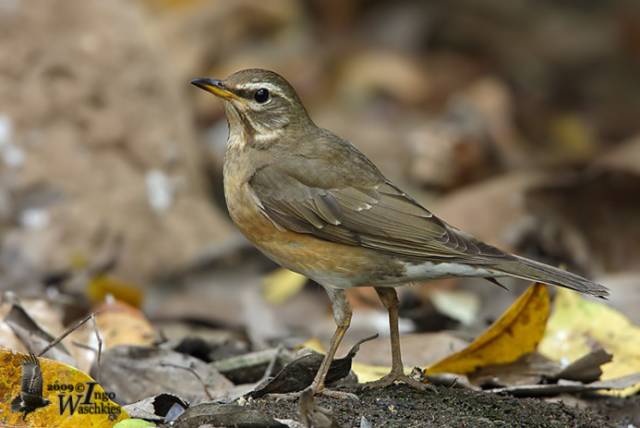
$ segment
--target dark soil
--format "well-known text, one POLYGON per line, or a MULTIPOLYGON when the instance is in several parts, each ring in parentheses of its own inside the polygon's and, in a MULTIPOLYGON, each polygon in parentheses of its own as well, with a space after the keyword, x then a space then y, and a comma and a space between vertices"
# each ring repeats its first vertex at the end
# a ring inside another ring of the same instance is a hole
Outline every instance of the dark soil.
MULTIPOLYGON (((417 427, 472 427, 476 428, 493 427, 592 427, 596 428, 623 426, 620 420, 615 422, 603 412, 577 408, 558 403, 552 403, 537 399, 528 399, 499 396, 490 393, 440 387, 437 393, 424 393, 416 391, 404 385, 398 385, 380 390, 359 392, 360 402, 331 399, 324 397, 317 398, 319 405, 331 410, 335 421, 345 427, 359 427, 361 416, 365 416, 372 427, 400 427, 404 428, 417 427)), ((299 420, 296 402, 265 398, 253 401, 248 405, 277 418, 299 420)))

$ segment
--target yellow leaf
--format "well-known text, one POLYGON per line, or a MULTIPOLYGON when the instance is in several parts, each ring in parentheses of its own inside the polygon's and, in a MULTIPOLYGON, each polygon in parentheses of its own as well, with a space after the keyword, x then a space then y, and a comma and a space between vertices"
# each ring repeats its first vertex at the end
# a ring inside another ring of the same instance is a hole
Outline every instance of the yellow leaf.
MULTIPOLYGON (((554 303, 554 309, 548 324, 546 333, 538 348, 541 353, 551 359, 568 364, 589 352, 596 346, 600 345, 613 355, 613 361, 602 366, 603 374, 600 379, 606 380, 640 372, 640 327, 634 325, 623 315, 602 303, 590 301, 576 293, 565 290, 559 290, 554 303)), ((640 391, 640 384, 621 391, 610 392, 614 395, 628 396, 640 391)))
POLYGON ((21 388, 22 363, 26 355, 5 349, 0 349, 0 426, 25 427, 47 427, 72 428, 76 427, 99 428, 111 427, 119 421, 128 418, 127 412, 109 398, 114 396, 107 392, 90 377, 86 374, 72 367, 56 361, 43 358, 39 358, 43 381, 43 397, 51 402, 47 406, 39 408, 27 415, 24 421, 21 413, 12 411, 11 406, 12 400, 19 395, 21 388))
POLYGON ((545 285, 537 283, 532 286, 516 300, 499 319, 492 324, 487 330, 464 349, 445 358, 426 369, 429 374, 444 372, 463 374, 470 373, 482 367, 513 362, 522 356, 535 350, 537 345, 544 335, 546 323, 549 315, 549 295, 545 285))
POLYGON ((109 275, 98 275, 91 279, 87 287, 87 293, 89 298, 94 304, 103 302, 108 294, 116 299, 127 303, 136 307, 140 307, 143 299, 143 293, 140 288, 134 284, 129 283, 109 275))
MULTIPOLYGON (((378 380, 386 375, 391 371, 390 367, 370 365, 361 363, 353 362, 352 365, 352 371, 356 374, 358 378, 358 382, 363 383, 370 382, 378 380)), ((405 368, 405 374, 410 374, 411 370, 410 368, 405 368)))
POLYGON ((281 304, 296 294, 302 289, 308 279, 304 276, 286 269, 278 269, 265 277, 263 281, 263 286, 264 296, 267 302, 274 304, 281 304))

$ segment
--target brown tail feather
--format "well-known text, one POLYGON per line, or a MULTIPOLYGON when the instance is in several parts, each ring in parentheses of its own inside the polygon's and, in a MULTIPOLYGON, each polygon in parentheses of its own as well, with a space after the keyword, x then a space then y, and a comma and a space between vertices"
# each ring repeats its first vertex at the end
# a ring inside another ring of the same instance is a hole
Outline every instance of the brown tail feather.
POLYGON ((551 285, 568 288, 583 293, 603 298, 606 298, 609 294, 608 288, 580 276, 545 264, 532 260, 517 256, 515 260, 503 262, 493 267, 498 271, 506 275, 528 280, 536 281, 551 285))

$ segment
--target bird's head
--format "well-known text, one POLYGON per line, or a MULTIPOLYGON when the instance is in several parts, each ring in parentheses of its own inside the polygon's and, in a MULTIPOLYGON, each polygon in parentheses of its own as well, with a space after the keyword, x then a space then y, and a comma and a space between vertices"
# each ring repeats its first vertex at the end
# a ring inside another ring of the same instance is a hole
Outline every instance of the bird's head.
POLYGON ((286 128, 294 130, 304 128, 312 123, 304 107, 292 86, 282 77, 275 72, 259 69, 247 69, 235 73, 223 80, 204 78, 191 80, 192 84, 219 97, 224 101, 227 118, 232 132, 241 129, 255 137, 266 139, 277 136, 286 128))

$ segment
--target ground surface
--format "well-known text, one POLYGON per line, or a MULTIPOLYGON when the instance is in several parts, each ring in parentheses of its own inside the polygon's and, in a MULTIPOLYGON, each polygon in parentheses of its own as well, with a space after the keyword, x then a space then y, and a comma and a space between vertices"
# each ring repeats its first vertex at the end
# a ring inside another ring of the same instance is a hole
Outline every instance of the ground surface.
MULTIPOLYGON (((609 427, 628 426, 629 418, 608 410, 613 406, 603 403, 597 407, 598 411, 568 406, 560 403, 552 403, 541 400, 506 397, 486 393, 440 387, 437 394, 417 392, 403 385, 398 385, 382 390, 360 392, 360 403, 355 403, 347 400, 339 401, 322 397, 318 399, 320 405, 331 409, 335 420, 345 427, 359 427, 361 416, 365 416, 372 427, 472 427, 476 428, 503 427, 609 427)), ((297 419, 297 402, 277 401, 273 399, 259 399, 250 405, 276 418, 297 419)))

